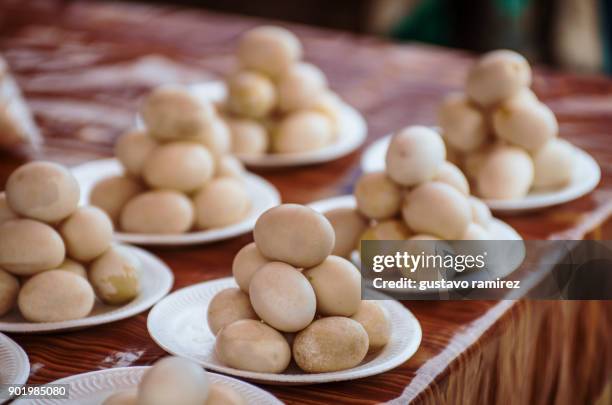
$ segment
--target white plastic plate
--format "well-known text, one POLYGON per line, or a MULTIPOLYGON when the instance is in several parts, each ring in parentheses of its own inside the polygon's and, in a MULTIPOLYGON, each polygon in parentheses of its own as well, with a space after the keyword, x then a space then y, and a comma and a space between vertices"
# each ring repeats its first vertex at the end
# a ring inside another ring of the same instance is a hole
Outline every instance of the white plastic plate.
POLYGON ((206 317, 208 306, 213 297, 221 290, 237 286, 232 278, 223 278, 217 280, 205 282, 176 291, 157 304, 151 311, 148 318, 147 325, 151 337, 165 350, 173 354, 192 359, 208 369, 241 378, 261 383, 291 385, 322 383, 357 379, 382 373, 400 365, 409 359, 416 351, 420 344, 422 333, 419 322, 410 311, 399 302, 392 300, 382 300, 378 302, 387 309, 391 319, 392 331, 390 341, 381 351, 368 355, 360 365, 343 371, 313 374, 304 373, 293 362, 286 371, 280 374, 263 373, 239 370, 226 366, 217 359, 214 352, 215 338, 207 326, 206 317))
MULTIPOLYGON (((56 399, 18 400, 13 404, 32 405, 99 405, 111 395, 118 392, 136 388, 140 382, 144 374, 149 367, 122 367, 79 374, 54 381, 50 384, 69 384, 70 399, 56 399)), ((260 388, 236 379, 221 375, 210 373, 208 375, 211 383, 226 385, 242 395, 248 405, 283 405, 280 401, 270 394, 260 388)))
POLYGON ((148 309, 167 294, 171 290, 174 280, 173 273, 167 265, 149 252, 133 246, 124 246, 130 250, 141 263, 141 292, 133 301, 121 306, 110 306, 97 301, 90 315, 81 319, 59 322, 37 323, 27 321, 19 313, 17 309, 0 318, 0 331, 19 333, 40 333, 55 332, 80 329, 124 319, 138 314, 148 309))
POLYGON ((29 376, 30 369, 30 365, 28 357, 23 349, 15 342, 7 336, 1 333, 0 334, 0 384, 25 384, 29 376))
MULTIPOLYGON (((542 190, 532 191, 524 198, 512 200, 501 200, 483 199, 487 206, 496 213, 509 214, 517 214, 541 209, 569 202, 584 196, 597 187, 601 176, 601 169, 593 157, 583 150, 574 146, 575 152, 575 164, 572 179, 568 185, 560 189, 552 190, 542 190)), ((368 146, 362 156, 361 167, 364 172, 380 171, 385 169, 385 156, 392 135, 387 135, 368 146)))
MULTIPOLYGON (((268 209, 280 204, 280 194, 274 186, 262 178, 250 173, 245 173, 245 183, 252 205, 249 215, 239 222, 226 227, 174 235, 139 234, 119 232, 115 232, 115 239, 121 242, 142 245, 186 245, 210 243, 234 237, 251 231, 258 217, 268 209)), ((108 177, 122 174, 123 170, 119 162, 115 158, 92 161, 75 167, 71 169, 81 188, 81 204, 88 204, 91 191, 96 183, 108 177)))

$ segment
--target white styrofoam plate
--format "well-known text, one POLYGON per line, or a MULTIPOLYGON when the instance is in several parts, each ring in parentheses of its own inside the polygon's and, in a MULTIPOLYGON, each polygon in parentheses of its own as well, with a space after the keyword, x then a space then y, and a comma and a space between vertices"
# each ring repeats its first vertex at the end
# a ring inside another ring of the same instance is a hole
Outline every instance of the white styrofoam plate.
POLYGON ((19 333, 40 333, 55 332, 80 329, 124 319, 138 314, 148 309, 166 295, 171 290, 174 280, 173 273, 167 265, 155 256, 145 250, 131 246, 125 246, 141 263, 141 292, 133 301, 121 306, 108 306, 97 300, 91 313, 85 318, 67 321, 41 323, 29 322, 22 317, 17 309, 0 318, 0 331, 19 333))
MULTIPOLYGON (((127 367, 115 368, 79 374, 54 381, 50 384, 69 384, 70 399, 55 399, 19 400, 14 402, 15 405, 100 405, 112 394, 137 387, 146 371, 150 367, 143 366, 139 367, 127 367)), ((218 374, 210 373, 208 375, 211 383, 228 386, 240 394, 248 405, 281 405, 283 403, 267 392, 255 386, 239 380, 218 374)))
POLYGON ((291 385, 322 383, 357 379, 382 373, 403 364, 415 353, 420 344, 422 332, 419 322, 409 310, 399 302, 392 300, 380 300, 379 303, 389 312, 392 328, 390 341, 381 351, 367 355, 361 364, 353 368, 341 371, 313 374, 304 373, 292 362, 288 369, 280 374, 253 372, 235 369, 225 365, 216 358, 214 351, 215 337, 207 326, 206 315, 209 303, 218 292, 224 289, 237 286, 233 278, 224 278, 198 284, 176 291, 157 304, 151 311, 148 318, 147 325, 151 337, 167 352, 194 360, 206 368, 218 372, 261 383, 291 385))
MULTIPOLYGON (((596 188, 600 180, 601 172, 599 165, 587 152, 574 146, 575 152, 575 165, 570 183, 564 187, 556 190, 532 190, 525 198, 510 200, 501 200, 483 199, 487 206, 496 213, 511 214, 517 214, 541 209, 565 203, 580 198, 596 188)), ((362 156, 361 167, 364 172, 380 171, 385 169, 385 155, 392 135, 387 135, 368 146, 362 156)))
MULTIPOLYGON (((245 185, 251 200, 251 210, 247 217, 237 223, 225 227, 174 235, 140 234, 119 232, 115 232, 115 239, 121 242, 142 245, 187 245, 209 243, 231 238, 251 231, 258 217, 268 209, 280 204, 280 195, 276 188, 264 179, 251 173, 245 173, 245 185)), ((88 204, 91 191, 96 183, 108 177, 122 174, 123 170, 117 159, 112 158, 89 162, 72 168, 72 172, 76 178, 81 188, 81 204, 88 204)))
MULTIPOLYGON (((454 277, 455 280, 464 280, 468 281, 477 280, 484 280, 497 277, 502 278, 506 277, 519 267, 523 261, 526 255, 526 249, 523 243, 503 244, 497 243, 494 245, 488 245, 489 250, 489 258, 495 257, 489 264, 486 272, 480 271, 457 273, 454 277)), ((329 211, 340 208, 356 208, 356 201, 353 195, 346 195, 314 202, 308 205, 315 210, 323 214, 329 211)), ((488 231, 491 236, 491 240, 498 241, 523 241, 522 237, 508 224, 496 218, 492 218, 488 231)), ((451 289, 428 289, 422 290, 412 289, 401 292, 413 294, 428 294, 448 291, 451 289)), ((358 268, 361 266, 361 259, 358 252, 354 251, 350 258, 358 268)), ((398 292, 398 289, 394 289, 387 292, 398 292)), ((380 291, 386 291, 384 288, 380 291)))
MULTIPOLYGON (((29 376, 30 370, 30 365, 28 357, 24 350, 15 342, 7 336, 1 333, 0 334, 0 384, 25 384, 29 376)), ((0 402, 2 402, 2 398, 0 398, 0 402)))

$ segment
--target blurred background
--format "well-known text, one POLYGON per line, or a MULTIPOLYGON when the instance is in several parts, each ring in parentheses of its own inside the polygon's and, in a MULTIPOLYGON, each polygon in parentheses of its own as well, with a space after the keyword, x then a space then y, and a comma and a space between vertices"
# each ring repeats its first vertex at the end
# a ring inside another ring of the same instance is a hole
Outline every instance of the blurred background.
MULTIPOLYGON (((482 52, 497 48, 510 48, 521 52, 532 61, 577 71, 612 73, 610 54, 612 10, 612 1, 606 0, 332 0, 181 0, 174 3, 222 11, 283 20, 361 33, 375 34, 403 41, 417 41, 482 52)), ((168 4, 167 0, 156 1, 168 4)))

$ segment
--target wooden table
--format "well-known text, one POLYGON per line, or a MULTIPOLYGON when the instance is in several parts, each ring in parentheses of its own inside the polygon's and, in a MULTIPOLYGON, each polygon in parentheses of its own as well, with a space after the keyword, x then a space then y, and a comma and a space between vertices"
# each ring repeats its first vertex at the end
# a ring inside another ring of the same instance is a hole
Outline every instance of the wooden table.
MULTIPOLYGON (((0 153, 0 185, 18 165, 29 159, 49 159, 70 165, 111 155, 114 138, 132 124, 138 97, 153 86, 165 82, 193 82, 228 73, 234 62, 232 54, 239 33, 263 21, 199 11, 116 3, 0 0, 0 50, 9 62, 47 139, 40 152, 24 149, 0 153)), ((356 381, 301 387, 263 386, 285 402, 295 404, 355 403, 368 404, 395 399, 396 403, 558 403, 579 404, 610 400, 612 309, 610 302, 411 302, 406 304, 423 324, 423 343, 413 358, 391 372, 356 381), (601 392, 607 381, 607 394, 601 392)), ((290 26, 304 41, 307 59, 321 67, 328 76, 332 87, 366 116, 369 126, 368 142, 406 124, 434 124, 436 106, 446 92, 459 88, 473 56, 455 51, 418 45, 395 45, 373 38, 300 26, 290 26)), ((558 114, 562 135, 594 155, 602 167, 603 179, 596 191, 580 200, 536 214, 505 219, 527 239, 606 237, 612 229, 607 221, 612 211, 612 81, 602 77, 580 77, 537 69, 534 90, 558 114)), ((48 335, 11 335, 26 349, 32 364, 31 383, 43 383, 81 372, 123 366, 150 364, 165 354, 147 335, 145 313, 130 319, 77 332, 48 335)), ((359 172, 359 152, 337 161, 319 166, 261 173, 279 188, 285 201, 303 203, 350 192, 359 172)), ((175 289, 230 274, 231 259, 252 237, 247 235, 235 239, 205 246, 152 250, 175 270, 175 289)))

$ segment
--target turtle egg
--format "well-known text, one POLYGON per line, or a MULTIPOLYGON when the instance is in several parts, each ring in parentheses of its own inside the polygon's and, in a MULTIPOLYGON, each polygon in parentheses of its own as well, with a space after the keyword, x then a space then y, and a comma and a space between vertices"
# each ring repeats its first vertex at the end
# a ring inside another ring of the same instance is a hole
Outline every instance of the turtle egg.
POLYGON ((477 181, 478 192, 482 197, 490 199, 515 199, 524 197, 528 192, 533 182, 534 176, 534 166, 531 157, 522 149, 511 146, 500 146, 493 151, 484 161, 481 169, 478 174, 477 181))
POLYGON ((272 76, 276 76, 283 72, 300 59, 302 55, 302 47, 298 38, 288 30, 281 27, 273 26, 260 26, 246 32, 241 38, 239 44, 237 52, 238 58, 245 67, 258 70, 272 76))
POLYGON ((16 213, 25 217, 49 223, 55 223, 65 218, 74 212, 78 205, 80 197, 80 189, 76 180, 69 170, 62 166, 51 162, 32 162, 19 167, 10 175, 6 184, 6 195, 10 208, 16 213))
POLYGON ((521 55, 513 51, 507 50, 497 50, 488 53, 483 56, 473 65, 468 74, 466 85, 466 92, 471 99, 483 106, 489 106, 497 103, 512 96, 524 88, 530 86, 532 77, 531 69, 526 59, 521 55))
POLYGON ((433 130, 429 128, 421 126, 413 126, 402 129, 394 135, 389 145, 386 155, 386 171, 390 178, 396 182, 404 186, 413 186, 428 180, 434 178, 438 171, 440 166, 445 160, 446 154, 444 142, 439 134, 433 130))

